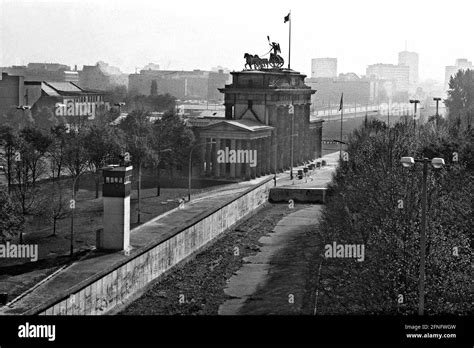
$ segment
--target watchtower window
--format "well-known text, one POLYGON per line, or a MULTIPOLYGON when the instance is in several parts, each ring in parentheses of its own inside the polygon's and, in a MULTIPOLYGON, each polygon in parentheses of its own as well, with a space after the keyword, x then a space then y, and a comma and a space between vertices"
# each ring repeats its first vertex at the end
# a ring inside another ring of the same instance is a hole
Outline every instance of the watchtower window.
POLYGON ((253 87, 253 81, 254 80, 250 79, 248 81, 248 87, 251 87, 249 88, 253 87))
POLYGON ((253 105, 253 101, 252 100, 248 100, 248 109, 252 109, 253 105))

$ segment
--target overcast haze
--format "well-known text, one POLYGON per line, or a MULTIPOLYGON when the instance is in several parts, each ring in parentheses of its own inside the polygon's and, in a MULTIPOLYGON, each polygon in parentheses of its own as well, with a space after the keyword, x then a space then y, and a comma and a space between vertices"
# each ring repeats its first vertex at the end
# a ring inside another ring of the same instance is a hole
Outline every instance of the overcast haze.
POLYGON ((472 0, 430 1, 385 0, 278 1, 246 1, 183 1, 112 0, 22 1, 0 0, 0 67, 31 62, 56 62, 71 65, 92 65, 101 60, 118 67, 124 72, 130 73, 150 62, 160 64, 162 69, 208 69, 218 65, 237 70, 243 69, 245 52, 262 55, 269 50, 266 36, 280 43, 285 62, 288 56, 288 23, 284 24, 283 17, 292 9, 292 68, 310 75, 311 57, 338 57, 338 72, 354 72, 365 75, 366 65, 380 62, 397 64, 398 51, 403 51, 407 40, 409 51, 418 51, 420 58, 420 78, 444 79, 444 66, 453 64, 456 58, 474 59, 474 46, 472 42, 474 5, 472 0))

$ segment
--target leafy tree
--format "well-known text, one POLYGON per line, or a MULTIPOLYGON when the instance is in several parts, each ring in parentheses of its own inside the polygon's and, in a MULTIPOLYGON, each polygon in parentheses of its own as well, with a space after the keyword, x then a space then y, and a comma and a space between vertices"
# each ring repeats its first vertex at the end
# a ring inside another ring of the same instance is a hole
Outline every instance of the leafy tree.
POLYGON ((34 120, 32 116, 31 110, 25 110, 17 109, 16 107, 12 107, 5 113, 3 119, 0 124, 9 126, 16 130, 19 130, 25 127, 31 126, 34 124, 34 120))
POLYGON ((17 132, 9 125, 0 126, 0 142, 4 147, 6 166, 5 171, 5 175, 7 180, 8 188, 8 192, 11 193, 11 187, 13 179, 15 156, 19 141, 17 132))
POLYGON ((89 166, 88 155, 86 148, 85 139, 85 132, 81 130, 77 130, 71 129, 67 134, 65 142, 64 155, 63 159, 65 167, 66 167, 70 174, 76 182, 75 188, 75 192, 79 191, 78 190, 79 184, 79 177, 88 170, 89 166))
POLYGON ((121 135, 116 128, 113 128, 105 124, 96 124, 91 125, 86 131, 84 137, 84 143, 90 168, 92 169, 95 174, 95 180, 96 198, 99 198, 99 189, 101 174, 101 170, 106 164, 114 161, 117 162, 121 151, 121 135))
POLYGON ((124 86, 117 86, 106 92, 106 93, 108 101, 113 105, 118 103, 125 102, 128 96, 127 92, 127 88, 124 86))
POLYGON ((130 154, 132 163, 138 175, 138 218, 137 223, 140 223, 140 212, 141 188, 142 166, 151 160, 155 154, 152 147, 151 132, 151 125, 148 119, 149 115, 146 111, 133 111, 121 122, 119 126, 124 132, 125 136, 126 151, 130 154))
POLYGON ((70 203, 68 195, 67 195, 59 182, 52 183, 52 189, 48 195, 48 204, 45 213, 47 218, 53 225, 53 235, 56 236, 56 231, 57 221, 64 218, 68 216, 70 211, 69 206, 70 203))
POLYGON ((52 177, 60 178, 63 169, 64 163, 64 159, 66 147, 67 136, 68 136, 66 127, 63 123, 51 128, 51 133, 52 143, 50 147, 49 154, 50 164, 52 172, 52 177))
POLYGON ((36 182, 45 171, 45 155, 49 150, 52 143, 52 138, 47 134, 36 128, 28 127, 20 130, 20 138, 24 140, 24 149, 23 147, 25 158, 29 160, 27 163, 31 171, 31 175, 33 186, 36 182))
POLYGON ((158 94, 158 88, 156 80, 152 80, 150 92, 151 97, 152 96, 157 96, 158 94))
POLYGON ((39 110, 33 113, 33 117, 36 127, 44 131, 48 131, 53 127, 57 126, 59 122, 55 115, 54 111, 52 110, 48 107, 41 107, 39 110))
POLYGON ((21 211, 24 215, 29 214, 37 214, 41 206, 41 199, 37 185, 37 181, 45 175, 46 171, 46 165, 45 156, 51 143, 49 136, 35 128, 28 127, 21 130, 19 134, 14 157, 13 178, 14 189, 13 190, 13 197, 20 203, 21 211))
POLYGON ((24 231, 24 220, 23 216, 19 213, 17 208, 6 191, 0 186, 0 243, 5 243, 9 240, 16 235, 18 235, 24 231))
MULTIPOLYGON (((181 168, 187 166, 189 152, 195 140, 193 133, 177 115, 173 111, 169 111, 164 114, 162 118, 154 122, 153 129, 153 140, 152 147, 156 154, 154 165, 157 175, 157 195, 160 195, 160 166, 162 165, 170 169, 175 168, 181 168), (171 150, 164 153, 162 150, 171 150)), ((194 156, 200 156, 196 152, 194 156)))
POLYGON ((428 125, 415 133, 412 127, 399 123, 389 130, 380 122, 373 121, 354 132, 350 138, 348 147, 349 161, 341 163, 329 188, 329 198, 324 210, 319 228, 322 244, 363 244, 365 248, 365 259, 362 263, 351 260, 334 262, 326 261, 321 276, 322 301, 332 314, 342 313, 373 314, 415 314, 418 304, 418 269, 420 260, 421 198, 422 175, 419 167, 410 169, 402 168, 399 162, 402 156, 446 158, 447 167, 439 171, 430 170, 428 178, 428 218, 426 260, 426 312, 431 314, 468 313, 466 306, 470 302, 469 291, 470 257, 469 228, 472 224, 472 207, 469 198, 473 188, 472 168, 468 166, 472 159, 472 139, 454 141, 446 129, 436 129, 428 125), (452 161, 452 154, 459 151, 459 162, 452 161), (453 255, 454 246, 460 250, 457 256, 453 255), (399 303, 400 295, 404 296, 399 303))
POLYGON ((169 94, 166 94, 162 95, 152 95, 147 97, 147 102, 148 106, 151 111, 162 112, 174 109, 176 104, 176 98, 172 96, 169 94))
POLYGON ((445 104, 448 109, 448 118, 457 130, 464 129, 470 129, 474 112, 474 71, 469 69, 464 71, 460 69, 455 75, 450 78, 448 94, 448 98, 445 100, 445 104))

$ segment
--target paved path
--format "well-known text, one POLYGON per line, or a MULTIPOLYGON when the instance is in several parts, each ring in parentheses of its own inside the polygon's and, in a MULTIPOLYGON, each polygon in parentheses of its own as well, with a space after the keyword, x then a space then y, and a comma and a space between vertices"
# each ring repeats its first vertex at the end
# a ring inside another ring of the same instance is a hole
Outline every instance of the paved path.
MULTIPOLYGON (((228 282, 228 286, 225 290, 226 294, 233 297, 220 306, 218 313, 222 315, 251 314, 293 314, 300 313, 306 283, 305 272, 308 261, 311 257, 315 243, 314 239, 308 232, 311 226, 317 225, 321 212, 321 205, 315 205, 296 212, 280 220, 275 228, 274 233, 263 237, 258 241, 264 245, 256 255, 244 259, 245 263, 228 282), (277 273, 276 280, 269 284, 272 273, 277 273), (294 296, 294 303, 289 303, 288 298, 290 294, 294 296), (257 295, 263 288, 264 297, 257 295), (251 306, 246 305, 251 301, 251 306), (243 311, 244 307, 248 307, 243 311)), ((288 172, 277 179, 277 187, 300 188, 325 188, 331 181, 338 164, 339 152, 334 152, 321 158, 328 164, 324 167, 310 171, 307 178, 290 180, 288 172)), ((298 172, 296 166, 293 171, 298 172)))
MULTIPOLYGON (((245 264, 229 281, 225 293, 233 298, 221 305, 218 312, 219 315, 237 315, 247 301, 251 298, 253 307, 259 307, 259 313, 244 313, 248 314, 269 314, 275 311, 276 303, 295 304, 288 302, 288 296, 291 294, 295 300, 296 306, 291 306, 297 313, 301 306, 301 299, 304 292, 305 279, 302 279, 302 273, 305 268, 305 260, 286 250, 288 246, 294 244, 297 249, 299 244, 295 242, 307 232, 309 227, 318 223, 322 206, 316 205, 296 212, 280 220, 274 230, 270 235, 260 238, 259 242, 264 245, 256 255, 244 258, 245 264), (286 276, 279 282, 270 296, 260 297, 252 297, 259 289, 264 287, 274 268, 285 268, 286 276)), ((304 251, 299 250, 300 257, 304 251)))

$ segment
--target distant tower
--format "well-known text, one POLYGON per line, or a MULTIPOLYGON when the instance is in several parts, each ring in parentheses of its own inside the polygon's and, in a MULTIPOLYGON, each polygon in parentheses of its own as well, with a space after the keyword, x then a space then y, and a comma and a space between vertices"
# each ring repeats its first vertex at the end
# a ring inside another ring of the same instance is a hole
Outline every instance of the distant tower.
POLYGON ((97 247, 100 249, 115 250, 127 250, 130 245, 130 201, 132 166, 124 166, 112 167, 103 168, 103 200, 104 204, 103 223, 103 229, 98 238, 98 243, 97 247))
POLYGON ((419 82, 418 68, 419 66, 419 58, 417 52, 411 52, 404 50, 406 51, 399 52, 398 61, 399 65, 409 66, 409 79, 410 91, 414 92, 419 82))

